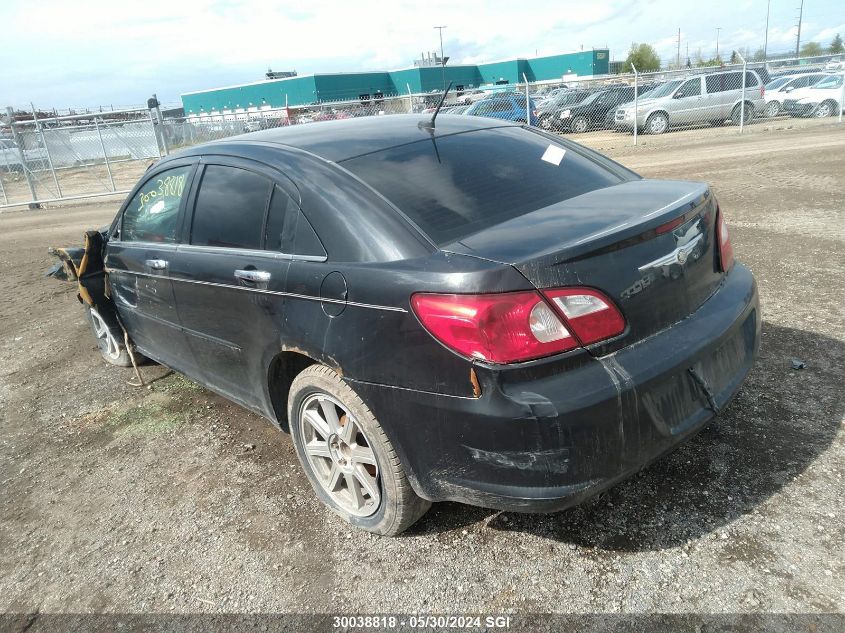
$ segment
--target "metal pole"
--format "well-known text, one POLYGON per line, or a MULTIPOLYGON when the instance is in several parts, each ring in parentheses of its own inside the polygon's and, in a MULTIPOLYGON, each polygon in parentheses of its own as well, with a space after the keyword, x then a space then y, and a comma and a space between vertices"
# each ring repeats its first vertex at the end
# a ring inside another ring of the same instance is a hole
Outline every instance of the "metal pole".
POLYGON ((529 86, 526 74, 523 72, 523 76, 525 83, 525 89, 526 111, 526 119, 527 125, 531 126, 531 111, 530 107, 529 86))
POLYGON ((409 83, 406 83, 406 85, 408 93, 408 107, 409 107, 408 111, 409 113, 413 113, 413 100, 411 88, 409 83))
POLYGON ((680 59, 681 37, 681 30, 679 27, 678 31, 677 52, 677 56, 676 65, 679 70, 680 68, 680 59))
POLYGON ((845 109, 845 73, 843 73, 842 78, 843 82, 842 84, 839 103, 839 107, 838 122, 842 124, 843 118, 843 109, 845 109))
POLYGON ((764 57, 763 61, 765 62, 767 58, 767 47, 768 35, 770 12, 770 6, 771 0, 767 0, 767 7, 766 24, 764 40, 764 57))
POLYGON ((638 72, 632 62, 631 66, 634 73, 634 85, 635 89, 634 100, 634 111, 633 124, 634 128, 633 132, 634 144, 636 147, 638 139, 638 72))
POLYGON ((36 190, 32 181, 30 172, 27 166, 21 139, 15 125, 14 112, 11 107, 7 107, 7 111, 9 118, 9 125, 13 140, 17 148, 22 170, 32 195, 32 200, 36 208, 38 207, 36 190))
POLYGON ((716 30, 716 59, 718 62, 719 58, 719 35, 721 28, 722 27, 717 27, 716 30))
POLYGON ((103 139, 100 126, 96 117, 94 120, 95 126, 99 139, 103 153, 105 164, 107 169, 112 191, 113 193, 116 189, 110 165, 108 158, 107 151, 103 139))
POLYGON ((2 178, 0 178, 0 193, 2 193, 4 201, 4 204, 8 204, 8 200, 4 187, 2 183, 2 178))
POLYGON ((443 45, 442 30, 447 26, 437 26, 433 28, 440 30, 439 31, 440 40, 441 58, 441 69, 443 89, 445 93, 446 88, 445 71, 445 62, 443 45))
POLYGON ((154 92, 153 97, 155 101, 155 106, 156 116, 162 144, 165 154, 169 156, 169 149, 164 128, 164 122, 157 97, 157 96, 154 92))
POLYGON ((801 31, 803 12, 803 0, 801 0, 799 11, 798 23, 797 28, 796 51, 796 57, 800 57, 800 45, 801 31))
POLYGON ((153 111, 150 109, 148 112, 152 131, 156 140, 157 148, 160 158, 164 157, 163 156, 161 146, 159 140, 157 129, 153 117, 153 111))
POLYGON ((743 56, 737 50, 737 55, 743 63, 742 81, 742 85, 740 109, 740 127, 739 134, 743 133, 745 118, 744 113, 745 115, 746 83, 746 77, 747 63, 743 56))
POLYGON ((51 155, 45 134, 41 125, 37 117, 37 113, 33 103, 31 102, 34 122, 41 138, 42 143, 44 146, 48 162, 57 192, 58 197, 62 197, 62 193, 55 169, 52 160, 51 155))

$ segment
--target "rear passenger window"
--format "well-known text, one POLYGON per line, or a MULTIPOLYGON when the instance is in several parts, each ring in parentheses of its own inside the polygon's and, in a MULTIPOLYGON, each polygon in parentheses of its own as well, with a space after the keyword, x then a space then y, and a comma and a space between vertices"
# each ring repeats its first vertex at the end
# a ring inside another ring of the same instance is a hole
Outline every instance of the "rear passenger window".
POLYGON ((745 80, 746 84, 746 87, 754 87, 758 85, 757 77, 754 73, 750 72, 746 72, 746 76, 745 80))
MULTIPOLYGON (((707 92, 710 93, 722 92, 734 90, 741 90, 742 86, 742 72, 732 72, 706 76, 706 82, 707 92)), ((750 85, 757 85, 756 84, 748 84, 750 85)))
POLYGON ((313 228, 303 214, 299 212, 296 217, 296 226, 294 232, 293 243, 291 251, 293 255, 316 257, 327 257, 326 251, 313 228))
POLYGON ((205 170, 197 196, 191 232, 191 244, 207 246, 252 249, 261 249, 262 232, 272 184, 267 178, 247 170, 225 166, 209 165, 205 170))
POLYGON ((278 186, 274 187, 267 220, 267 224, 265 236, 265 249, 279 252, 283 252, 283 236, 286 223, 290 221, 290 217, 294 215, 298 210, 298 208, 292 199, 282 190, 278 186))

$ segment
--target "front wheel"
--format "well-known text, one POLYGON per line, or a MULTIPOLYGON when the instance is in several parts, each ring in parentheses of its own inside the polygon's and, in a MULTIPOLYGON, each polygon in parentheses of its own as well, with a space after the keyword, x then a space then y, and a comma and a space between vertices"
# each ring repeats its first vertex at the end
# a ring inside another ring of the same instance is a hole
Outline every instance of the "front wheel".
MULTIPOLYGON (((88 319, 98 347, 103 359, 107 362, 113 365, 123 367, 132 367, 132 361, 123 341, 118 339, 109 325, 104 318, 97 310, 91 307, 86 307, 88 319)), ((140 364, 144 359, 140 354, 136 353, 136 361, 140 364)))
POLYGON ((777 100, 773 100, 766 105, 765 115, 768 117, 773 117, 777 116, 780 112, 780 104, 777 100))
POLYGON ((413 491, 396 452, 376 418, 354 390, 331 369, 320 365, 312 365, 300 373, 292 382, 288 402, 288 416, 293 441, 302 466, 318 498, 334 512, 355 526, 377 534, 394 536, 400 534, 425 514, 431 504, 413 491))
POLYGON ((570 122, 570 129, 575 133, 584 133, 588 130, 589 124, 588 120, 583 116, 577 116, 570 122))
POLYGON ((646 122, 645 128, 648 133, 653 134, 662 134, 666 132, 669 126, 668 116, 664 113, 658 112, 649 116, 646 122))
POLYGON ((813 113, 815 117, 819 118, 823 118, 835 115, 836 108, 834 102, 827 101, 820 104, 813 113))

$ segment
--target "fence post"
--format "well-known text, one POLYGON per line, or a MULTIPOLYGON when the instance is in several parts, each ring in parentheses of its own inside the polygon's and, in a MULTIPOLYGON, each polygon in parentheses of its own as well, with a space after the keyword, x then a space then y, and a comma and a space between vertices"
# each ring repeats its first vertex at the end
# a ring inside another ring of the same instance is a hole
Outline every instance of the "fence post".
POLYGON ((2 194, 4 202, 4 204, 8 204, 8 200, 4 187, 2 183, 2 178, 0 178, 0 194, 2 194))
POLYGON ((742 134, 743 132, 745 120, 745 105, 746 93, 745 95, 746 87, 746 77, 747 63, 743 56, 737 51, 737 55, 743 63, 742 80, 741 102, 740 107, 740 128, 739 133, 742 134))
POLYGON ((409 83, 405 83, 408 91, 408 113, 411 114, 413 113, 413 100, 411 88, 409 83))
POLYGON ((843 73, 842 78, 843 81, 841 89, 839 104, 838 122, 842 124, 843 118, 843 109, 845 109, 845 73, 843 73))
POLYGON ((15 125, 14 116, 14 111, 11 107, 7 107, 7 111, 9 118, 9 125, 13 140, 17 148, 22 170, 31 193, 33 202, 29 208, 39 208, 40 206, 37 202, 37 196, 35 188, 31 178, 30 172, 27 166, 21 139, 15 125))
POLYGON ((154 121, 152 109, 148 110, 149 118, 150 123, 153 134, 156 141, 158 153, 160 158, 163 158, 164 154, 162 152, 161 144, 160 144, 157 126, 154 121))
POLYGON ((526 119, 527 125, 531 126, 531 111, 530 106, 529 85, 526 74, 523 72, 523 78, 525 82, 525 89, 526 111, 526 119))
POLYGON ((103 154, 104 160, 107 170, 112 191, 116 191, 114 180, 110 165, 108 158, 107 151, 103 139, 100 126, 97 118, 95 116, 94 120, 95 126, 98 136, 103 154))
POLYGON ((633 63, 631 65, 634 75, 634 85, 635 91, 634 98, 633 135, 633 143, 636 147, 638 139, 638 72, 633 63))
POLYGON ((50 169, 57 191, 57 197, 61 198, 62 194, 61 189, 53 163, 46 136, 42 127, 37 118, 37 113, 33 103, 31 104, 33 115, 33 119, 45 149, 45 151, 50 169))

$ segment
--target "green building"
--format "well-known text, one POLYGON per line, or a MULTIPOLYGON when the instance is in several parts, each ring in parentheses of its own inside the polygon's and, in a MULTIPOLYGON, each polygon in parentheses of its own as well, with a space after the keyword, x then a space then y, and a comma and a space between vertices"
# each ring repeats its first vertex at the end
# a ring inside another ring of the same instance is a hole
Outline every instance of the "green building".
POLYGON ((391 71, 357 72, 317 74, 268 80, 183 94, 181 98, 186 116, 227 111, 241 111, 357 100, 368 101, 382 97, 423 93, 442 90, 444 82, 452 82, 457 91, 473 88, 522 83, 525 77, 531 82, 553 81, 571 77, 589 77, 608 74, 609 55, 607 49, 595 49, 588 51, 525 59, 521 58, 475 65, 422 66, 391 71))

